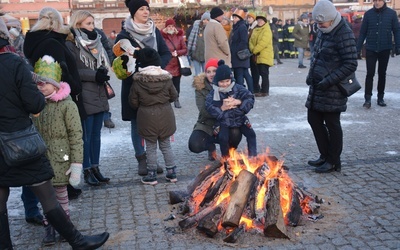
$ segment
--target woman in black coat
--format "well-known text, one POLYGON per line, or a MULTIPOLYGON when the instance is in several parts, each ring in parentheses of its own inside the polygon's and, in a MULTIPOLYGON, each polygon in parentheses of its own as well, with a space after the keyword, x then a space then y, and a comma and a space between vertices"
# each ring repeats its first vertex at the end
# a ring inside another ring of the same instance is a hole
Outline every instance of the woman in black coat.
POLYGON ((318 173, 324 173, 341 170, 341 165, 340 156, 342 152, 343 144, 343 134, 340 121, 341 112, 346 111, 347 105, 347 97, 339 90, 338 85, 347 78, 351 76, 357 69, 357 55, 355 39, 352 31, 342 18, 334 6, 330 1, 320 0, 314 7, 312 14, 318 25, 317 39, 314 46, 314 52, 311 63, 310 70, 307 77, 307 84, 310 85, 306 105, 308 109, 308 121, 313 131, 316 142, 321 156, 317 160, 309 161, 308 164, 317 167, 315 171, 318 173))
MULTIPOLYGON (((29 186, 33 192, 39 199, 42 205, 44 213, 49 221, 53 226, 68 242, 75 249, 92 249, 97 248, 104 244, 110 235, 106 232, 93 236, 84 236, 76 229, 63 210, 57 201, 55 192, 51 182, 53 175, 53 171, 49 161, 44 154, 39 159, 17 167, 12 167, 6 164, 2 154, 0 154, 0 249, 13 249, 10 234, 7 210, 7 202, 10 191, 10 187, 29 186)), ((9 48, 9 37, 7 29, 2 19, 0 17, 0 73, 2 77, 2 90, 0 93, 0 106, 3 108, 0 116, 0 132, 15 132, 24 129, 32 124, 29 114, 36 114, 41 112, 45 105, 45 99, 42 93, 38 89, 34 81, 26 63, 9 48)), ((50 79, 34 77, 36 82, 45 82, 50 79)))
MULTIPOLYGON (((139 49, 141 48, 148 47, 155 49, 159 54, 161 58, 161 67, 164 69, 170 60, 172 56, 154 21, 150 17, 150 8, 148 2, 145 0, 125 0, 125 4, 129 8, 130 14, 125 20, 122 31, 117 36, 116 43, 122 39, 128 39, 132 46, 139 49)), ((138 135, 137 128, 137 120, 136 122, 137 111, 132 108, 129 103, 128 98, 133 81, 131 76, 122 81, 121 96, 122 120, 131 122, 131 137, 136 157, 139 163, 138 174, 143 176, 147 174, 146 156, 142 137, 138 135)), ((160 167, 157 168, 157 173, 162 173, 163 169, 160 167)), ((136 65, 136 70, 137 72, 138 65, 136 65)))

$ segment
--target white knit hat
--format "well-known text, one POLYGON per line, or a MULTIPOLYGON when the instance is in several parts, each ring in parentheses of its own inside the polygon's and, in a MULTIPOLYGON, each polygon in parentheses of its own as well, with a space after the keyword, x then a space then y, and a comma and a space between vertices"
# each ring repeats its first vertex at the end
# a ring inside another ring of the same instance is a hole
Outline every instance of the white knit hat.
POLYGON ((315 21, 319 23, 331 21, 335 19, 337 15, 338 12, 332 2, 331 2, 327 0, 319 0, 314 7, 312 13, 312 17, 315 21))

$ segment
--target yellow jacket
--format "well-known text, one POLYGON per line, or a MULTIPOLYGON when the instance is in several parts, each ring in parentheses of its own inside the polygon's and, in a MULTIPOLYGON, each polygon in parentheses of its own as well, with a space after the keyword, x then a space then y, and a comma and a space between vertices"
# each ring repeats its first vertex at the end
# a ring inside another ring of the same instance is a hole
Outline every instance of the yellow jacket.
POLYGON ((272 33, 270 27, 271 26, 267 23, 260 27, 256 27, 253 31, 249 41, 249 48, 252 53, 257 56, 256 63, 259 64, 265 64, 271 66, 275 65, 274 64, 274 58, 272 40, 272 33))

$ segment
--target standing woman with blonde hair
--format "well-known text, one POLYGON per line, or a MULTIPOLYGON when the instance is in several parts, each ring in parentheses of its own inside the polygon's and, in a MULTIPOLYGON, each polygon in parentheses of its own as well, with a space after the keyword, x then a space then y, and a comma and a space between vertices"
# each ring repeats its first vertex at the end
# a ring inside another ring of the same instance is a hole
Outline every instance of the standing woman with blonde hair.
POLYGON ((108 112, 109 106, 104 85, 109 80, 108 71, 110 64, 106 51, 103 46, 101 41, 101 37, 95 29, 94 21, 94 17, 89 11, 83 10, 79 10, 73 13, 70 22, 73 37, 67 41, 67 46, 72 53, 75 59, 82 84, 82 97, 87 118, 82 121, 83 130, 84 152, 83 169, 85 182, 90 185, 97 186, 101 183, 107 183, 110 179, 103 176, 99 170, 99 166, 101 142, 101 130, 103 123, 104 112, 108 112))
MULTIPOLYGON (((125 19, 123 28, 116 38, 116 43, 122 39, 127 39, 133 47, 139 49, 147 47, 155 49, 161 57, 161 68, 165 68, 171 58, 171 54, 160 32, 156 26, 154 21, 150 18, 150 8, 148 2, 145 0, 125 0, 125 3, 131 14, 125 19)), ((137 118, 137 110, 135 110, 130 106, 128 98, 132 84, 134 84, 132 76, 122 80, 121 95, 122 120, 131 122, 131 138, 135 152, 135 155, 138 162, 138 175, 144 176, 148 174, 147 167, 147 158, 142 137, 138 133, 136 116, 137 118)), ((163 173, 163 168, 157 166, 157 173, 163 173)), ((136 65, 135 73, 138 71, 138 65, 136 65)))

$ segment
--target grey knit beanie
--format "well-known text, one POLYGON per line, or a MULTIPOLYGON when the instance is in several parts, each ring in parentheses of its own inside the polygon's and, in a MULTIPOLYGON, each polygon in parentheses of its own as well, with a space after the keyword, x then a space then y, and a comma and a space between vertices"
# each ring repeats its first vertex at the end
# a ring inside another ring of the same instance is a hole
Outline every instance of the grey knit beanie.
POLYGON ((206 20, 204 19, 211 20, 210 13, 211 12, 205 12, 201 17, 201 21, 206 20))
POLYGON ((312 17, 316 22, 321 23, 331 21, 335 19, 337 15, 338 12, 332 2, 331 2, 327 0, 319 0, 314 7, 312 13, 312 17))

